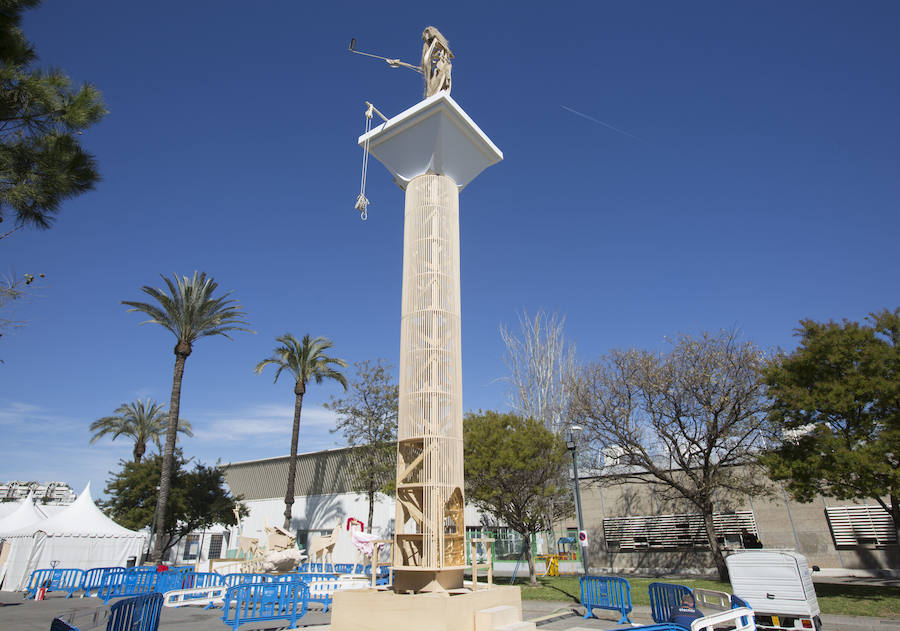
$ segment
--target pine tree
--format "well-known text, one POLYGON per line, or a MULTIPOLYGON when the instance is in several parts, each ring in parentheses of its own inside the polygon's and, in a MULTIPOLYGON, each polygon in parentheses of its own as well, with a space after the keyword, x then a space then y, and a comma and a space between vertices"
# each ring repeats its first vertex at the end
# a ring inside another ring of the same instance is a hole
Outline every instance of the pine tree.
POLYGON ((27 225, 43 228, 50 227, 63 201, 93 188, 99 177, 94 157, 83 149, 78 138, 85 129, 101 120, 107 112, 99 91, 89 83, 74 88, 69 77, 60 70, 34 68, 38 56, 20 28, 22 11, 39 5, 41 0, 0 0, 0 222, 13 215, 17 229, 27 225))
POLYGON ((769 417, 776 446, 761 458, 773 479, 786 481, 788 492, 796 499, 810 503, 818 494, 844 500, 873 500, 891 515, 896 532, 900 538, 900 308, 870 314, 866 324, 850 321, 822 323, 804 319, 797 330, 800 343, 792 353, 778 357, 767 366, 764 375, 773 405, 769 417))

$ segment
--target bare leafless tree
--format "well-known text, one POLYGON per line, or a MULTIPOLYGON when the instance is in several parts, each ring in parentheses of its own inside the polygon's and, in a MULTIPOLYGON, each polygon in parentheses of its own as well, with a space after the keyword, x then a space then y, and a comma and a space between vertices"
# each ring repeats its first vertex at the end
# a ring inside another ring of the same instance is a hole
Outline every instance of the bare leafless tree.
POLYGON ((569 384, 575 371, 575 346, 566 340, 564 329, 565 318, 539 310, 532 319, 524 309, 519 318, 521 332, 517 336, 501 323, 500 332, 506 348, 504 359, 510 373, 506 379, 509 384, 509 406, 521 416, 538 420, 557 435, 565 426, 565 418, 569 397, 569 384))
POLYGON ((32 297, 32 284, 38 278, 44 278, 44 274, 40 273, 37 277, 27 273, 22 276, 17 276, 12 273, 0 277, 0 338, 7 331, 23 326, 26 323, 9 318, 13 303, 32 297))
POLYGON ((613 470, 621 480, 652 477, 671 498, 682 498, 704 515, 705 529, 719 576, 727 581, 727 571, 713 524, 715 497, 731 492, 763 494, 765 481, 753 461, 762 440, 760 431, 768 406, 760 373, 767 355, 752 343, 741 341, 735 332, 705 333, 698 337, 684 335, 674 340, 668 353, 655 353, 643 350, 614 351, 580 371, 573 388, 570 412, 585 426, 589 438, 599 447, 615 448, 623 464, 613 470))

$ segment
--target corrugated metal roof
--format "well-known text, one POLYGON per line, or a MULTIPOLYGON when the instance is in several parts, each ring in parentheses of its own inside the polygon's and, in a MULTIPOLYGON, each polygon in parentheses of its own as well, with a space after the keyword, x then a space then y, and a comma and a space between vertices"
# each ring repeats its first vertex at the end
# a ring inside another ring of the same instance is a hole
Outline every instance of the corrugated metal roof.
MULTIPOLYGON (((336 494, 354 492, 353 479, 359 465, 357 456, 358 450, 351 448, 346 448, 301 454, 298 454, 295 481, 295 496, 336 494)), ((246 500, 283 498, 287 485, 289 456, 225 464, 221 466, 228 486, 233 494, 242 496, 246 500)))

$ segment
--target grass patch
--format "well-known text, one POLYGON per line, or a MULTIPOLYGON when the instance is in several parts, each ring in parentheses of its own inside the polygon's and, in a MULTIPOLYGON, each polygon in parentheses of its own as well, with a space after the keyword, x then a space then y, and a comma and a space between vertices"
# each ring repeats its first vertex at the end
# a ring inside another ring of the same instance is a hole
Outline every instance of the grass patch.
POLYGON ((816 583, 815 588, 820 607, 823 613, 856 616, 869 616, 885 618, 900 618, 900 588, 896 587, 823 583, 816 583))
MULTIPOLYGON (((825 614, 887 618, 900 618, 900 588, 880 586, 817 583, 815 587, 821 611, 825 614)), ((522 588, 522 598, 532 600, 545 600, 575 603, 580 602, 580 588, 577 576, 562 576, 558 577, 538 577, 539 586, 531 587, 527 579, 516 579, 515 584, 522 588)), ((649 606, 649 584, 657 581, 678 583, 693 588, 697 587, 732 593, 730 584, 717 581, 696 579, 670 579, 627 578, 630 584, 633 605, 649 606)), ((508 579, 498 578, 494 581, 499 584, 508 584, 508 579)))

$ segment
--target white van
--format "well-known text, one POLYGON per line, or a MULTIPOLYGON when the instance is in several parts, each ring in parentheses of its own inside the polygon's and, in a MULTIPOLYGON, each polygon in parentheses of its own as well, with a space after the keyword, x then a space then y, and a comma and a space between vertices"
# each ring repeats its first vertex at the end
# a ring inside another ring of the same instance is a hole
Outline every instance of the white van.
POLYGON ((820 611, 811 576, 811 572, 805 556, 792 551, 755 550, 732 554, 726 558, 733 593, 747 602, 753 609, 758 630, 795 630, 804 629, 817 631, 821 629, 820 611))

